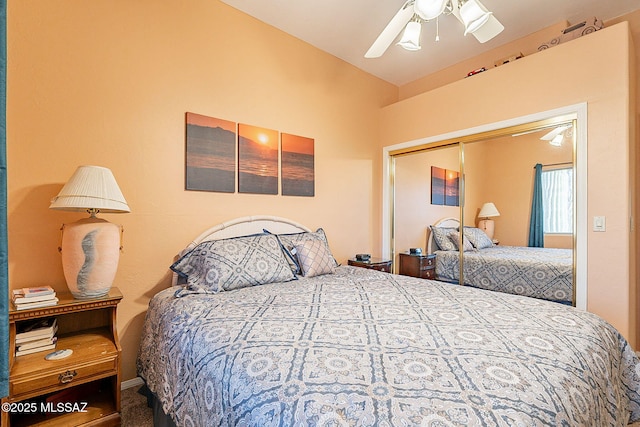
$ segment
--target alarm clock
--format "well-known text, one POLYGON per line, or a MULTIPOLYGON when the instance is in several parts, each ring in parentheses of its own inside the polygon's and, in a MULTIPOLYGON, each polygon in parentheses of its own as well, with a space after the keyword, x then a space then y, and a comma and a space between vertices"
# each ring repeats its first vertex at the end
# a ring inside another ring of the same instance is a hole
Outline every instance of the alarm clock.
POLYGON ((371 259, 371 255, 369 254, 356 254, 356 260, 359 261, 368 261, 371 259))
POLYGON ((412 255, 421 255, 422 253, 422 249, 420 248, 410 248, 409 254, 410 253, 412 255))

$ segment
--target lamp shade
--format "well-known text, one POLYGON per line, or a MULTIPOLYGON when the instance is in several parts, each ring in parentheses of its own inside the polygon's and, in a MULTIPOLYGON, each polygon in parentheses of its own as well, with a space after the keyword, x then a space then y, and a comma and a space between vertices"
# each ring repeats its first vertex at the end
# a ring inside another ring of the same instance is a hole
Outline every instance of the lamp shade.
POLYGON ((478 0, 468 0, 460 9, 460 16, 465 26, 465 35, 474 32, 484 25, 492 14, 478 0))
POLYGON ((430 20, 434 19, 443 13, 449 0, 416 0, 414 4, 414 9, 416 13, 421 18, 425 20, 430 20))
POLYGON ((57 196, 53 198, 50 205, 50 209, 83 212, 89 210, 96 210, 105 213, 125 213, 131 211, 112 173, 108 168, 97 166, 80 166, 63 187, 57 196))
POLYGON ((397 44, 407 50, 412 51, 416 51, 421 49, 420 43, 421 23, 414 21, 410 21, 406 26, 401 39, 397 44))
POLYGON ((500 216, 500 214, 493 202, 488 202, 483 205, 478 215, 478 218, 487 218, 500 216))

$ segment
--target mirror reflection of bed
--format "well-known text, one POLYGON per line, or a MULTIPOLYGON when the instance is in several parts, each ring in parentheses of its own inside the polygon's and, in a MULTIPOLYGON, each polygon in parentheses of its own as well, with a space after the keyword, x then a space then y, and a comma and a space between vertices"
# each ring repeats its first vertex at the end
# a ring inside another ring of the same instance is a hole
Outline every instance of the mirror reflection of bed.
POLYGON ((573 128, 566 123, 527 130, 514 134, 492 136, 438 147, 400 156, 395 159, 394 174, 394 246, 396 255, 413 247, 425 247, 427 253, 436 253, 436 279, 504 292, 535 297, 575 305, 574 266, 574 213, 561 207, 563 203, 572 210, 576 194, 573 186, 559 190, 562 200, 558 206, 547 207, 542 248, 529 248, 530 222, 536 163, 541 164, 547 193, 551 171, 565 171, 572 183, 574 151, 573 128), (430 227, 447 218, 454 220, 454 228, 459 228, 459 218, 463 218, 464 226, 474 228, 482 226, 480 211, 487 203, 492 203, 500 215, 487 218, 493 222, 494 231, 489 240, 492 247, 463 251, 461 260, 457 250, 446 253, 436 246, 429 248, 429 242, 433 243, 430 227), (460 197, 464 207, 431 204, 431 166, 457 171, 463 170, 464 180, 460 197), (558 227, 553 215, 557 210, 569 221, 558 227), (554 134, 561 135, 552 142, 554 134))
MULTIPOLYGON (((481 229, 465 225, 464 238, 470 242, 464 252, 462 271, 465 285, 490 290, 548 300, 572 306, 573 296, 573 254, 571 249, 557 248, 495 245, 481 229)), ((460 279, 460 257, 456 247, 452 250, 438 241, 451 240, 450 236, 461 228, 458 218, 444 218, 431 226, 428 232, 427 247, 428 253, 436 253, 436 279, 458 284, 460 279)))

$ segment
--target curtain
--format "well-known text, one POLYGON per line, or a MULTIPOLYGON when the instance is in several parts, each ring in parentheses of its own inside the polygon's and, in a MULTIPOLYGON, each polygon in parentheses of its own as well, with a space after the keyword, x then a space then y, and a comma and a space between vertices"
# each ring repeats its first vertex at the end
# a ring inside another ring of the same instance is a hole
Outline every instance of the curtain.
POLYGON ((544 216, 542 182, 542 164, 535 164, 535 170, 533 194, 530 221, 528 247, 544 247, 544 231, 543 222, 544 216))
POLYGON ((8 364, 9 346, 8 297, 8 259, 7 236, 7 187, 6 142, 6 51, 6 15, 7 5, 6 0, 0 0, 0 320, 0 397, 8 396, 9 368, 8 364))

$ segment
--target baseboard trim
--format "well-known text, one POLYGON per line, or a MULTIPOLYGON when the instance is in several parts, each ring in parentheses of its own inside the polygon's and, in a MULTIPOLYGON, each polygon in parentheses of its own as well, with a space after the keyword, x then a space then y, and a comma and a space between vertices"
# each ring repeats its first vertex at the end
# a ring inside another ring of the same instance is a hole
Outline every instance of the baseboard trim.
POLYGON ((144 383, 142 378, 140 377, 136 377, 129 380, 123 381, 121 383, 121 390, 125 390, 134 387, 138 386, 142 386, 144 383))

